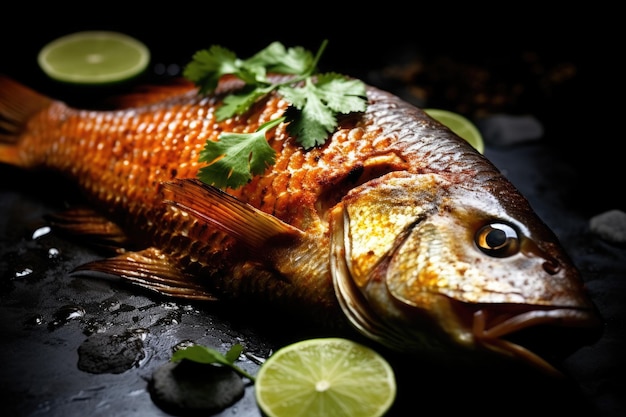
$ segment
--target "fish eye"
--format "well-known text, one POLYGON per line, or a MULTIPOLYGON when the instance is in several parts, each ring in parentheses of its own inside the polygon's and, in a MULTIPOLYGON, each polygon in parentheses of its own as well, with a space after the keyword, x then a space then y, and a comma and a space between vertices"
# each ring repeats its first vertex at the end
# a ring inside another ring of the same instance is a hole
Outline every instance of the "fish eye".
POLYGON ((491 223, 481 227, 477 232, 475 236, 475 243, 482 252, 490 256, 502 258, 512 256, 518 252, 520 248, 520 240, 517 231, 510 225, 502 223, 491 223))

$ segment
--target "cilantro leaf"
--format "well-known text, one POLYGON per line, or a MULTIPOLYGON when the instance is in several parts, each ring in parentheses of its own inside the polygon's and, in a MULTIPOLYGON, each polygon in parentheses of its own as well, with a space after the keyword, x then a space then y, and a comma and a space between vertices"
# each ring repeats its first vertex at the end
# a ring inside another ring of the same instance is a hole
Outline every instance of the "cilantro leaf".
POLYGON ((347 113, 365 110, 365 87, 359 80, 351 80, 341 75, 332 73, 318 75, 314 84, 311 79, 307 79, 303 87, 279 86, 279 93, 301 112, 291 111, 287 114, 287 119, 290 123, 287 128, 290 134, 294 135, 298 143, 307 149, 324 144, 329 134, 333 132, 337 125, 336 113, 347 113))
POLYGON ((251 180, 253 175, 257 175, 262 173, 275 162, 275 151, 269 145, 266 139, 266 133, 272 128, 282 122, 285 118, 279 118, 266 123, 261 126, 253 133, 234 133, 226 132, 221 134, 218 141, 207 141, 204 148, 200 153, 199 161, 209 163, 199 170, 198 178, 205 183, 220 188, 236 188, 245 184, 251 180))
POLYGON ((354 79, 350 79, 342 75, 334 73, 327 73, 318 75, 314 86, 316 93, 325 104, 327 106, 335 112, 346 114, 353 112, 363 112, 366 108, 366 91, 365 86, 361 81, 354 79))
POLYGON ((215 113, 217 121, 222 121, 236 115, 240 115, 244 113, 256 102, 264 96, 270 93, 274 89, 271 87, 264 88, 258 88, 254 89, 250 88, 245 88, 239 93, 226 96, 222 105, 217 109, 215 113))
POLYGON ((203 364, 220 364, 229 367, 239 374, 249 379, 254 382, 255 378, 244 370, 238 367, 234 364, 243 350, 243 346, 239 344, 234 344, 228 352, 224 355, 214 349, 199 345, 194 345, 175 351, 171 357, 171 361, 178 362, 184 359, 203 364))
POLYGON ((230 363, 234 363, 239 357, 243 351, 243 346, 240 344, 234 344, 226 353, 224 357, 230 363))
POLYGON ((336 119, 333 112, 329 109, 320 101, 318 96, 310 89, 294 90, 290 96, 295 99, 297 95, 299 100, 304 101, 303 109, 298 109, 294 106, 288 109, 286 116, 289 123, 287 127, 288 132, 295 137, 297 142, 307 150, 318 145, 322 145, 326 140, 336 125, 336 119))
POLYGON ((265 67, 258 65, 252 65, 240 59, 231 51, 218 45, 214 45, 207 50, 202 50, 197 52, 193 55, 192 60, 183 70, 183 76, 196 84, 199 88, 200 94, 207 94, 211 93, 216 89, 220 79, 222 76, 231 74, 242 80, 247 84, 252 84, 265 83, 267 77, 265 67))
MULTIPOLYGON (((237 115, 243 115, 253 105, 275 91, 291 104, 279 120, 287 122, 287 130, 305 150, 322 145, 337 126, 337 114, 364 111, 367 104, 365 84, 358 80, 348 78, 337 73, 315 74, 316 67, 328 41, 324 41, 315 56, 301 47, 286 48, 280 42, 274 42, 248 59, 241 60, 232 52, 220 46, 214 46, 207 50, 197 52, 182 74, 197 85, 201 94, 211 93, 216 89, 221 77, 232 74, 244 82, 243 88, 226 96, 215 114, 218 122, 237 115), (293 76, 281 79, 271 78, 267 74, 287 74, 293 76)), ((198 178, 205 183, 219 187, 236 188, 250 181, 253 175, 261 174, 275 162, 275 151, 266 143, 265 134, 275 123, 251 133, 222 133, 216 142, 208 141, 200 155, 200 161, 209 163, 199 171, 198 178)))
POLYGON ((273 42, 267 47, 256 54, 252 57, 245 61, 245 65, 253 67, 260 66, 267 68, 268 72, 284 74, 304 75, 312 71, 314 63, 313 56, 310 52, 301 47, 295 47, 287 49, 279 42, 273 42))
POLYGON ((229 74, 238 73, 241 63, 234 53, 218 45, 214 45, 209 49, 196 52, 193 56, 193 60, 183 69, 183 76, 200 86, 200 93, 205 94, 212 92, 216 89, 220 78, 224 75, 229 74))

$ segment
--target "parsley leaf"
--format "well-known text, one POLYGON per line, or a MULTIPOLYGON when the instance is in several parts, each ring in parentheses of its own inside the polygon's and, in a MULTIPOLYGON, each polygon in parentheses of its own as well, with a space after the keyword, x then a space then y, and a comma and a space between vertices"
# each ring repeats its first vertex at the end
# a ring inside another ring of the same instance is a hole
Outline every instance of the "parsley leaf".
POLYGON ((274 42, 248 59, 242 60, 226 48, 215 46, 194 54, 193 59, 184 69, 183 75, 198 86, 200 95, 214 92, 222 76, 234 75, 245 83, 242 89, 226 96, 215 114, 218 122, 237 115, 243 115, 253 105, 275 91, 290 103, 283 116, 262 126, 254 133, 221 133, 216 142, 208 141, 200 155, 200 161, 210 164, 200 169, 198 178, 205 183, 223 188, 237 188, 249 182, 254 175, 262 174, 267 168, 275 163, 276 154, 266 141, 265 134, 279 123, 287 122, 287 130, 305 150, 322 145, 336 128, 338 115, 365 111, 367 102, 365 85, 360 81, 335 73, 315 74, 317 64, 328 42, 324 41, 315 56, 301 47, 286 48, 280 42, 274 42), (271 78, 268 74, 283 74, 292 76, 284 79, 271 78))

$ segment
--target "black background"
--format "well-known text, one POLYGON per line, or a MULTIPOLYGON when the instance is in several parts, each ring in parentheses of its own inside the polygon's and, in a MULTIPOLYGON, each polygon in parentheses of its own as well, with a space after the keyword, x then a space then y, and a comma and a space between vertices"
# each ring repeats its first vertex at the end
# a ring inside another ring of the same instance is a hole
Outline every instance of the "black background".
MULTIPOLYGON (((303 46, 315 52, 324 38, 330 41, 319 68, 359 77, 372 82, 371 73, 403 59, 408 49, 430 58, 446 57, 459 64, 483 66, 500 82, 512 83, 522 70, 526 78, 563 62, 575 65, 576 73, 567 83, 544 86, 549 80, 531 80, 544 85, 543 95, 517 104, 513 111, 530 112, 541 117, 549 133, 546 137, 555 145, 560 157, 567 158, 575 167, 588 173, 580 180, 579 199, 581 204, 610 207, 622 203, 621 193, 615 190, 624 175, 619 167, 621 163, 623 78, 620 56, 622 52, 618 10, 589 4, 576 6, 550 7, 526 3, 497 7, 491 4, 454 5, 383 1, 373 5, 356 2, 342 6, 334 2, 260 2, 245 4, 239 2, 184 4, 167 3, 147 8, 130 8, 128 3, 114 2, 71 4, 49 2, 36 6, 17 4, 13 13, 3 15, 1 70, 43 91, 67 99, 67 89, 57 89, 43 76, 36 63, 36 54, 46 43, 59 36, 81 30, 101 29, 122 31, 143 41, 152 51, 152 64, 185 66, 195 51, 217 44, 231 49, 241 57, 247 57, 276 40, 288 46, 303 46), (521 68, 520 56, 529 51, 539 55, 539 68, 521 68)), ((438 101, 423 104, 453 107, 455 103, 442 95, 435 95, 431 98, 438 101)), ((442 82, 453 82, 441 73, 442 82)))

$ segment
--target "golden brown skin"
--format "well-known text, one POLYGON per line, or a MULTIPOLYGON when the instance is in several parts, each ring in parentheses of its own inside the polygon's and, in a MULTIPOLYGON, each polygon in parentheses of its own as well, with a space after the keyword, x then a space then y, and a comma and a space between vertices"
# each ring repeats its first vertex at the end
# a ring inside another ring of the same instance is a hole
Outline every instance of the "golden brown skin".
MULTIPOLYGON (((221 132, 252 132, 265 122, 281 116, 287 104, 274 95, 244 115, 218 123, 213 114, 223 94, 238 86, 233 80, 224 80, 215 96, 200 97, 191 85, 181 85, 130 96, 122 109, 114 111, 75 110, 0 77, 0 110, 7 135, 1 135, 0 161, 28 169, 41 168, 59 171, 76 181, 90 201, 115 225, 86 214, 79 226, 72 216, 59 217, 59 222, 84 234, 95 234, 112 244, 135 242, 146 249, 136 252, 118 250, 118 256, 84 265, 80 270, 115 274, 154 291, 178 297, 227 300, 252 298, 324 321, 343 317, 361 333, 394 349, 414 351, 485 350, 507 357, 516 357, 552 373, 553 367, 538 355, 506 338, 517 331, 550 325, 583 335, 598 328, 599 321, 576 269, 556 238, 511 183, 479 152, 420 110, 383 91, 368 86, 368 111, 340 117, 339 127, 325 145, 304 152, 281 124, 266 138, 278 154, 275 165, 240 189, 221 192, 194 180, 201 165, 198 156, 207 140, 216 140, 221 132)), ((585 340, 572 342, 568 349, 577 349, 585 340)))

